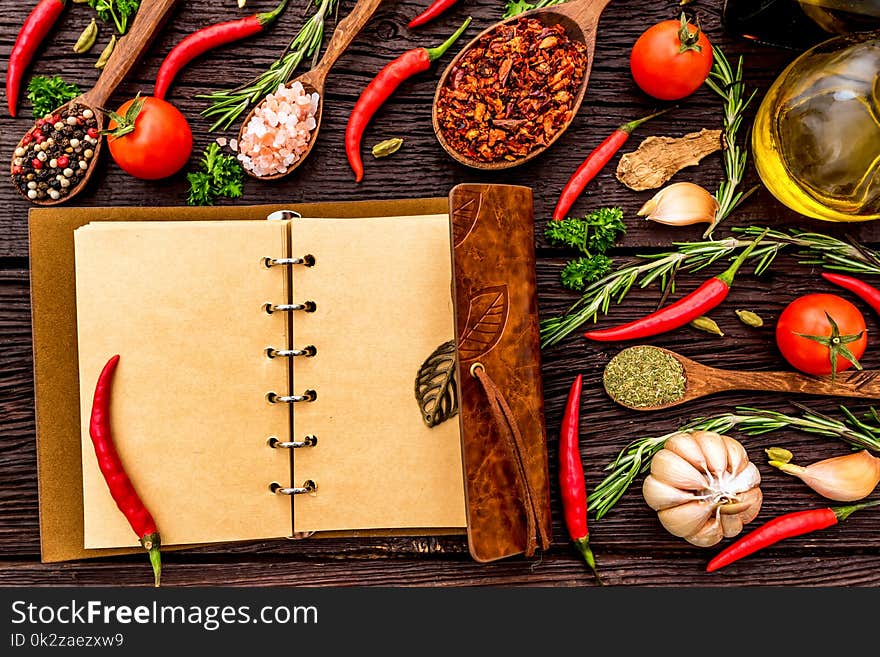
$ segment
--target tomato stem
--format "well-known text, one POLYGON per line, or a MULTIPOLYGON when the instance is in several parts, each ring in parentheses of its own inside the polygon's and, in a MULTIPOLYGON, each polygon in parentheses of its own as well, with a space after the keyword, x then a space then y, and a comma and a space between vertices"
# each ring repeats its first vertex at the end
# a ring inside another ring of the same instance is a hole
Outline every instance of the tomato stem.
POLYGON ((702 31, 697 27, 695 33, 690 32, 687 18, 685 12, 681 12, 681 26, 678 33, 680 43, 679 54, 692 50, 699 53, 702 52, 702 47, 698 42, 702 31))
POLYGON ((846 345, 861 339, 864 334, 864 330, 857 334, 845 335, 840 335, 839 326, 826 310, 825 315, 831 327, 831 332, 830 336, 795 333, 795 335, 811 340, 825 346, 829 349, 829 355, 831 367, 831 380, 833 384, 836 378, 838 358, 841 355, 849 361, 858 370, 862 370, 863 368, 855 356, 846 345))

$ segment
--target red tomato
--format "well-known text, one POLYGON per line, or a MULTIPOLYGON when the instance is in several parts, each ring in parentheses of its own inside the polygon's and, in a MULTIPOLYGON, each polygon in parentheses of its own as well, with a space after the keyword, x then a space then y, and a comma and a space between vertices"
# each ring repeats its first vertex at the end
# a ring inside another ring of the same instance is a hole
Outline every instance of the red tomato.
MULTIPOLYGON (((852 303, 837 295, 816 293, 803 296, 790 303, 781 314, 776 325, 776 342, 783 356, 794 368, 811 375, 822 376, 831 374, 831 347, 803 336, 807 335, 831 338, 833 328, 827 317, 831 317, 838 327, 842 345, 858 360, 864 354, 867 344, 866 322, 862 314, 852 303), (850 336, 860 336, 848 343, 850 336)), ((836 372, 841 372, 853 366, 852 362, 842 355, 838 355, 836 372)))
POLYGON ((107 143, 114 161, 126 172, 138 178, 152 180, 168 177, 179 171, 188 161, 192 151, 193 141, 191 129, 186 119, 178 109, 166 101, 153 97, 138 97, 123 104, 109 122, 108 129, 117 132, 119 136, 109 135, 107 143), (131 108, 135 103, 143 101, 141 109, 135 114, 137 107, 131 108))
POLYGON ((630 65, 634 81, 647 94, 660 100, 677 100, 690 95, 704 83, 710 72, 713 62, 712 46, 706 36, 698 27, 686 22, 683 14, 681 20, 669 20, 658 23, 646 30, 637 40, 631 52, 630 65))

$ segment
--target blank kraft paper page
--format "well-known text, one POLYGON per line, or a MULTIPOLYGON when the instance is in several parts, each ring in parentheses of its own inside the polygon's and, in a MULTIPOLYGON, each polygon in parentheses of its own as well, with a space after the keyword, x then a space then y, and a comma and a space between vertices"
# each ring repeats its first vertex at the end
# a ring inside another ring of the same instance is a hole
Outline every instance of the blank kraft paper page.
POLYGON ((112 386, 111 423, 114 441, 133 484, 153 514, 164 544, 182 544, 289 536, 291 528, 290 500, 271 493, 269 483, 289 480, 290 463, 288 450, 271 449, 266 441, 272 434, 285 441, 289 435, 289 408, 267 404, 265 393, 272 389, 287 389, 289 369, 286 359, 268 359, 264 350, 269 346, 283 347, 287 340, 287 321, 283 313, 267 314, 261 307, 266 302, 283 303, 287 295, 285 267, 264 268, 261 258, 285 256, 287 223, 260 221, 227 221, 219 222, 95 222, 75 231, 77 318, 81 398, 85 548, 134 546, 138 541, 111 497, 97 464, 87 427, 93 392, 100 371, 114 353, 121 356, 112 386))
POLYGON ((293 219, 290 225, 293 256, 314 255, 314 267, 293 267, 293 301, 314 301, 316 312, 294 312, 293 347, 316 346, 316 356, 293 359, 295 394, 311 389, 317 392, 317 400, 294 404, 294 432, 298 441, 311 434, 318 438, 317 446, 294 450, 294 486, 310 480, 317 484, 316 494, 294 496, 294 526, 296 531, 395 528, 453 528, 466 526, 459 425, 457 416, 430 429, 423 421, 414 390, 419 368, 438 346, 455 337, 451 287, 451 257, 448 215, 359 219, 293 219))

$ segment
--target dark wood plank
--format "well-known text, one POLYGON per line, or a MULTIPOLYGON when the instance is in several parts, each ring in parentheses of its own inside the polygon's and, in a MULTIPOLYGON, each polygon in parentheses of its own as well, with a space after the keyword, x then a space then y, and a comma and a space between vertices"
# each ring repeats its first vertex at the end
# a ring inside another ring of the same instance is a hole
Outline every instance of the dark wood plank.
MULTIPOLYGON (((425 5, 421 0, 387 0, 330 74, 320 143, 308 164, 284 180, 273 182, 248 181, 242 205, 282 200, 309 201, 332 197, 341 200, 444 195, 458 182, 512 182, 533 186, 539 226, 549 215, 564 184, 583 159, 617 125, 656 110, 657 104, 638 90, 629 76, 628 54, 639 33, 654 21, 677 15, 677 4, 612 2, 602 16, 591 83, 584 105, 565 137, 540 159, 506 172, 488 173, 467 169, 447 157, 432 134, 430 106, 439 75, 453 55, 449 53, 429 71, 405 82, 368 128, 363 148, 393 135, 406 138, 406 146, 391 158, 379 162, 367 157, 364 183, 355 185, 344 156, 343 141, 346 119, 359 93, 381 67, 406 49, 440 43, 468 14, 475 19, 466 36, 488 26, 503 14, 503 0, 466 0, 441 19, 417 30, 408 30, 404 24, 425 5)), ((208 134, 209 122, 199 115, 207 103, 194 95, 228 87, 252 78, 278 57, 304 20, 300 6, 294 3, 276 26, 244 43, 230 45, 192 63, 180 76, 168 96, 190 120, 196 144, 189 168, 168 180, 148 183, 125 175, 108 157, 86 191, 71 202, 80 205, 184 205, 186 197, 186 171, 194 168, 202 149, 217 135, 234 136, 238 124, 228 131, 208 134)), ((118 104, 138 91, 150 93, 162 57, 186 34, 203 25, 239 14, 230 3, 220 10, 216 2, 192 0, 180 5, 142 63, 119 89, 113 102, 118 104)), ((647 224, 634 214, 651 193, 629 191, 614 179, 615 157, 572 210, 581 213, 602 205, 621 205, 631 226, 626 243, 636 246, 664 244, 671 238, 700 235, 697 231, 683 231, 647 224)), ((721 28, 719 17, 721 1, 694 4, 708 36, 731 57, 746 54, 746 74, 749 87, 763 91, 795 53, 730 38, 721 28)), ((52 74, 63 72, 65 79, 88 89, 97 78, 93 56, 76 56, 69 50, 89 16, 89 9, 75 4, 67 11, 47 47, 40 52, 31 73, 52 74)), ((720 102, 708 88, 702 88, 673 112, 641 128, 624 149, 634 149, 641 139, 651 134, 680 135, 700 127, 716 127, 720 120, 720 102)), ((29 205, 8 183, 0 186, 0 203, 6 209, 0 216, 0 256, 27 256, 26 216, 29 205)), ((762 191, 733 217, 729 223, 795 223, 826 226, 796 217, 762 191)), ((12 2, 0 18, 0 52, 8 52, 29 4, 12 2)), ((0 131, 5 137, 0 157, 7 162, 18 136, 31 124, 26 110, 15 120, 0 112, 0 131)), ((712 156, 697 168, 679 175, 714 189, 720 179, 720 158, 712 156)), ((851 227, 872 241, 879 234, 872 223, 851 227)), ((348 11, 352 0, 344 0, 342 11, 348 11)), ((751 170, 747 186, 757 181, 751 170)))
MULTIPOLYGON (((250 560, 244 558, 191 560, 182 561, 177 554, 164 557, 162 586, 223 586, 372 587, 376 586, 417 587, 505 586, 509 587, 598 586, 589 569, 574 556, 555 551, 532 561, 514 559, 488 564, 479 564, 466 559, 451 560, 400 558, 389 560, 322 557, 304 560, 285 558, 250 560)), ((793 563, 788 557, 776 555, 756 555, 716 573, 704 573, 706 559, 660 554, 635 556, 601 555, 596 558, 606 585, 648 587, 690 587, 725 586, 876 587, 880 582, 880 557, 864 555, 843 555, 818 551, 793 563)), ((152 586, 152 576, 147 559, 125 558, 78 564, 42 565, 24 561, 0 563, 0 586, 75 586, 100 585, 109 582, 119 586, 152 586)))

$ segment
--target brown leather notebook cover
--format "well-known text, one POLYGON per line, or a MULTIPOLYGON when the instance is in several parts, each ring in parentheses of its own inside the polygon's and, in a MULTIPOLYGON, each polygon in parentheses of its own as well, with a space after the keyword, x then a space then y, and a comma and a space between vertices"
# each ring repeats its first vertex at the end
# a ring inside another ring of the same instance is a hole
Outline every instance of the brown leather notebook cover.
POLYGON ((549 548, 551 532, 546 434, 543 403, 534 246, 534 221, 531 189, 519 186, 465 184, 456 186, 450 194, 452 256, 462 451, 465 480, 469 549, 474 560, 486 562, 518 554, 532 555, 536 549, 549 548))

